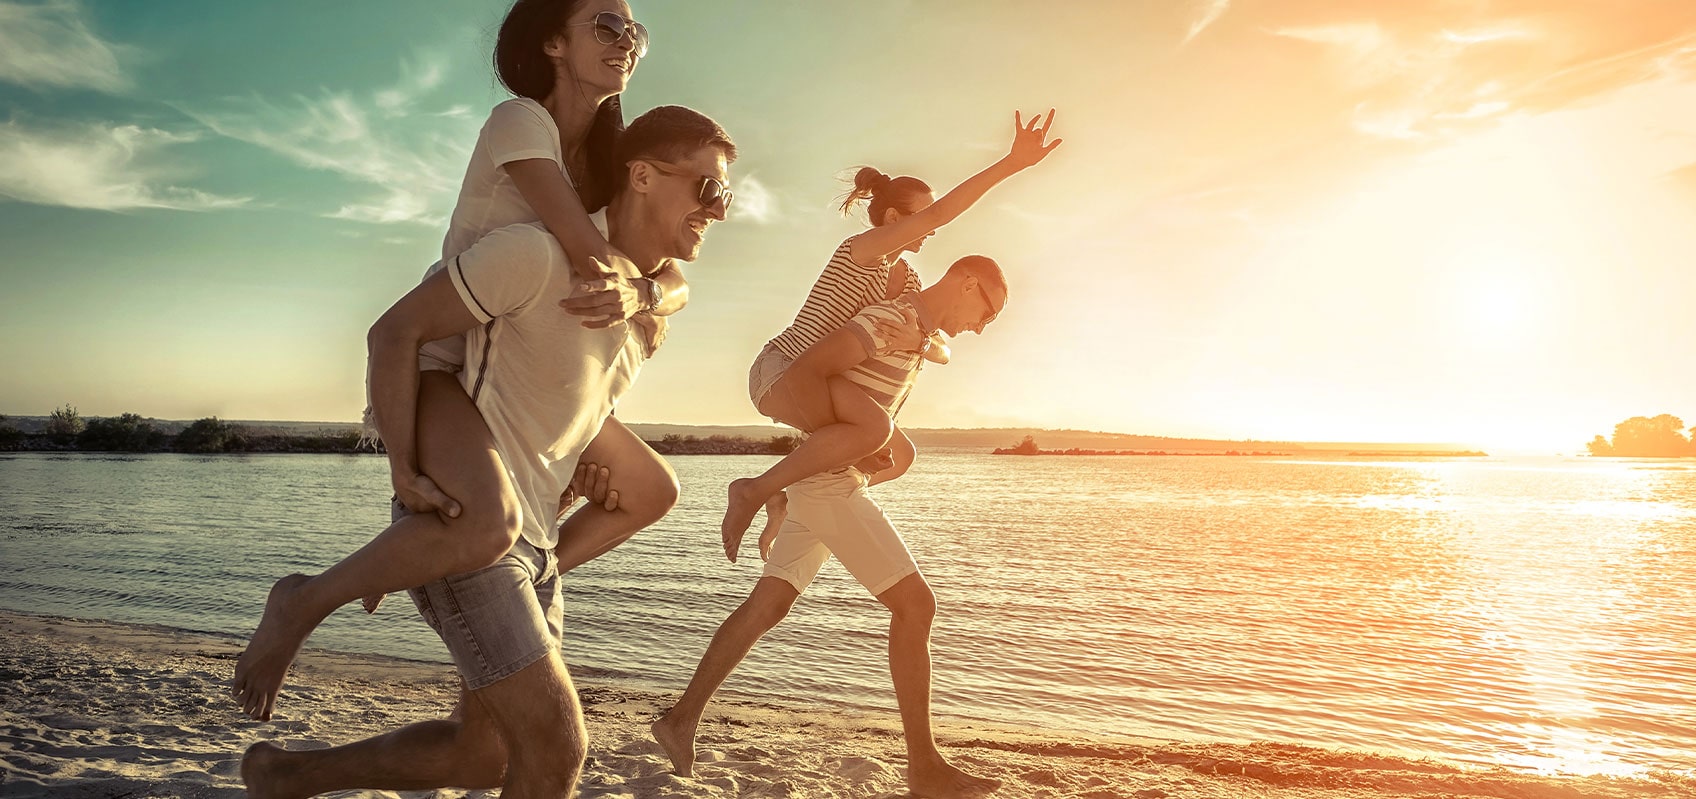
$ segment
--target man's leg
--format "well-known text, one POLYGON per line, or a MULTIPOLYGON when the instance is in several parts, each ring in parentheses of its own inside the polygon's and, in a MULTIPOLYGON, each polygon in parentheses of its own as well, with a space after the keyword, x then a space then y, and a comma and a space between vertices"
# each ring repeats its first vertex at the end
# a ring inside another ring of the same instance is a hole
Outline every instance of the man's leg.
POLYGON ((413 514, 397 520, 376 538, 323 573, 310 577, 296 573, 280 579, 271 589, 259 625, 236 664, 231 690, 244 712, 257 719, 268 720, 290 664, 313 629, 337 608, 364 596, 402 590, 450 575, 476 570, 496 561, 518 539, 520 507, 486 425, 455 377, 439 371, 425 371, 420 376, 419 421, 419 455, 422 468, 446 493, 460 501, 463 509, 457 519, 436 513, 413 514))
POLYGON ((694 735, 708 703, 726 678, 746 656, 756 642, 786 616, 799 595, 797 589, 784 579, 764 575, 758 582, 748 598, 720 625, 679 702, 651 726, 653 735, 670 756, 676 775, 690 777, 695 759, 694 735))
POLYGON ((379 736, 335 748, 292 752, 263 741, 250 747, 241 761, 241 775, 252 799, 291 799, 356 788, 406 790, 446 787, 497 788, 505 776, 507 756, 493 719, 473 696, 462 688, 459 706, 453 718, 417 723, 379 736))
POLYGON ((512 675, 473 693, 493 719, 508 753, 506 778, 500 795, 505 799, 564 799, 574 794, 587 755, 587 733, 575 689, 557 649, 512 675))
POLYGON ((908 751, 908 785, 915 795, 936 799, 981 796, 999 788, 1000 781, 970 775, 947 763, 936 745, 931 724, 930 701, 931 682, 930 633, 936 607, 934 595, 921 574, 915 572, 876 596, 892 613, 889 637, 889 662, 908 751))

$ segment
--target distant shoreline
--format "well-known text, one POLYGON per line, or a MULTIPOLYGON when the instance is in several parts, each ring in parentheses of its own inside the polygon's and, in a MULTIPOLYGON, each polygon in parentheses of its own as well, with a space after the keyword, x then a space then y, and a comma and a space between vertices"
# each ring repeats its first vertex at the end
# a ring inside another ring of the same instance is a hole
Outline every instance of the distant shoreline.
MULTIPOLYGON (((998 428, 902 428, 920 449, 941 448, 993 452, 1032 436, 1045 452, 1094 451, 1099 454, 1120 453, 1222 455, 1232 452, 1296 457, 1309 456, 1345 456, 1368 453, 1405 457, 1443 453, 1479 454, 1476 447, 1461 442, 1310 442, 1187 438, 1071 429, 1006 427, 998 428)), ((690 425, 630 422, 629 427, 663 454, 782 454, 768 448, 772 439, 794 436, 794 430, 774 425, 690 425), (672 439, 671 452, 660 447, 672 439)), ((246 450, 276 452, 372 452, 357 447, 360 424, 348 422, 317 422, 228 420, 222 424, 243 428, 257 447, 246 450), (334 440, 308 446, 299 439, 314 437, 334 440)), ((48 416, 9 416, 0 425, 13 427, 18 433, 17 440, 10 443, 0 438, 0 450, 77 451, 75 444, 55 445, 42 443, 48 416)), ((133 417, 159 434, 174 437, 189 427, 192 422, 133 417)), ((165 451, 170 447, 158 446, 152 451, 165 451)))

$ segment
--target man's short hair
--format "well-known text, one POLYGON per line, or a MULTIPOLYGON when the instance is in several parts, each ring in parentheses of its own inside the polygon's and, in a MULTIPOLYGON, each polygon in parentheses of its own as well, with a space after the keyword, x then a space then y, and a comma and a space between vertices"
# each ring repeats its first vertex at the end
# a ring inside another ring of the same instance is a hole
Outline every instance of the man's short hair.
POLYGON ((978 255, 969 255, 959 259, 950 266, 946 273, 975 277, 980 283, 996 288, 1004 298, 1008 295, 1008 285, 1003 271, 996 261, 986 256, 978 255))
POLYGON ((683 160, 702 147, 715 145, 722 151, 727 162, 734 162, 737 156, 736 147, 725 130, 709 117, 683 106, 659 106, 646 112, 632 121, 619 137, 617 149, 619 163, 627 165, 633 160, 648 159, 671 162, 683 160))

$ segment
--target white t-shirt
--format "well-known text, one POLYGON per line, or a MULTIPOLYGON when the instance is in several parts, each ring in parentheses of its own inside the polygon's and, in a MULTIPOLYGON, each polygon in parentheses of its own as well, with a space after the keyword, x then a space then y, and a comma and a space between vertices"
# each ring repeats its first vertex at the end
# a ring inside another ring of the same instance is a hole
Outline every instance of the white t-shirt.
MULTIPOLYGON (((504 167, 511 162, 530 159, 553 160, 570 184, 570 177, 564 168, 559 129, 550 114, 540 103, 528 98, 515 98, 496 105, 482 128, 472 153, 443 244, 442 259, 425 271, 426 278, 493 230, 515 224, 539 222, 539 217, 519 191, 504 167)), ((465 363, 465 344, 462 336, 427 343, 421 350, 420 368, 456 371, 465 363)))
POLYGON ((451 279, 466 307, 483 325, 465 334, 466 362, 458 377, 488 426, 523 508, 522 536, 538 548, 553 548, 558 538, 553 524, 560 496, 568 486, 578 460, 620 398, 631 387, 645 358, 642 342, 630 324, 590 330, 577 317, 560 311, 557 300, 570 294, 575 282, 567 257, 553 236, 540 223, 500 228, 479 239, 470 249, 445 263, 451 279))

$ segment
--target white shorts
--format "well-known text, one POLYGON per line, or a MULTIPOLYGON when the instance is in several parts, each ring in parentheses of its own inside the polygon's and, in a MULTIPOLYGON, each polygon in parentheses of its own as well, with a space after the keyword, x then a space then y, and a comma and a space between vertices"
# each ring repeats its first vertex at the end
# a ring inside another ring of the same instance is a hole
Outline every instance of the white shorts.
POLYGON ((762 575, 783 579, 802 593, 832 554, 875 597, 910 575, 919 573, 919 569, 891 522, 865 490, 865 477, 851 469, 813 476, 788 487, 788 515, 775 540, 762 575))

